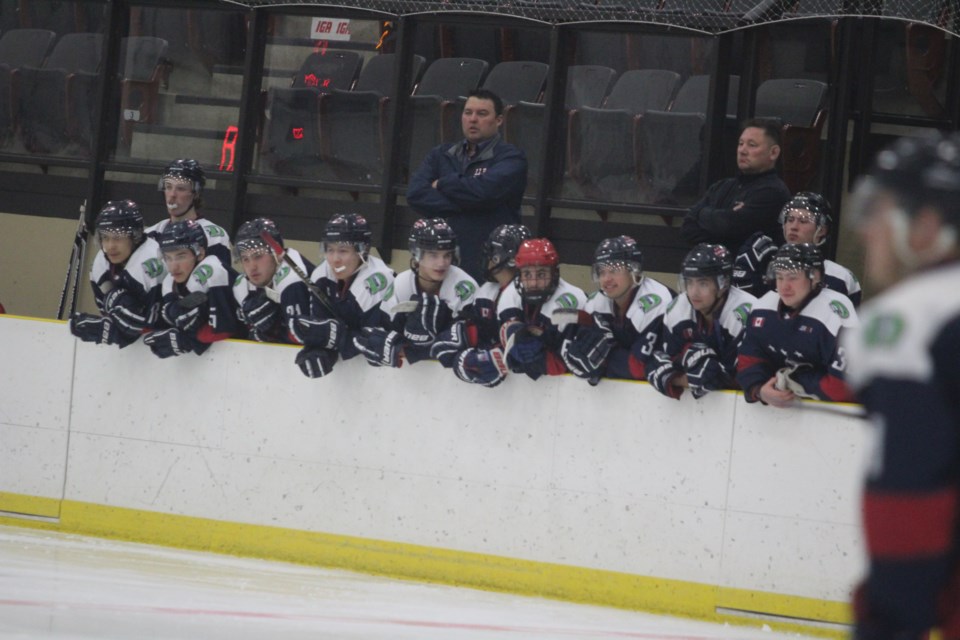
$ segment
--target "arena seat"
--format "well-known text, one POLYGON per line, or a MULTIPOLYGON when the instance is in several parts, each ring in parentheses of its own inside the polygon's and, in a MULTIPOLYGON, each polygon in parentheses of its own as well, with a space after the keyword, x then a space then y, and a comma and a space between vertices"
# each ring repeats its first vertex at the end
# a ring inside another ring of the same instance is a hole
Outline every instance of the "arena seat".
POLYGON ((41 67, 25 66, 21 68, 21 88, 19 104, 20 134, 26 148, 33 153, 54 153, 60 151, 69 143, 76 143, 82 152, 89 153, 92 137, 95 97, 102 54, 102 33, 75 33, 62 36, 47 59, 41 67))
MULTIPOLYGON (((505 107, 505 114, 503 132, 505 140, 524 150, 528 160, 528 172, 527 191, 532 192, 539 188, 542 181, 539 171, 542 160, 543 120, 545 112, 545 104, 538 102, 521 101, 505 107)), ((614 69, 600 65, 576 65, 568 67, 565 94, 565 108, 568 120, 570 112, 585 106, 596 107, 600 106, 613 85, 617 73, 614 69)), ((559 137, 556 141, 558 148, 565 148, 567 124, 565 120, 558 128, 559 137)))
POLYGON ((407 125, 404 129, 409 135, 408 167, 411 172, 420 164, 431 149, 444 141, 443 124, 443 111, 459 97, 480 86, 487 73, 488 65, 484 60, 473 58, 439 58, 428 66, 416 90, 416 94, 409 97, 407 116, 407 125))
POLYGON ((122 141, 128 145, 131 139, 132 127, 134 123, 156 123, 158 98, 161 81, 170 68, 166 58, 168 43, 165 39, 148 36, 134 36, 125 38, 121 41, 121 112, 123 123, 121 131, 122 141))
POLYGON ((624 73, 617 81, 602 108, 582 107, 571 116, 568 144, 568 169, 589 196, 605 191, 607 187, 626 188, 635 187, 639 176, 638 153, 638 123, 647 110, 667 110, 680 81, 680 74, 665 70, 632 70, 624 73))
POLYGON ((18 123, 19 81, 19 69, 24 66, 40 67, 56 37, 53 31, 42 29, 12 29, 0 36, 0 146, 6 146, 11 140, 18 123))
POLYGON ((792 192, 808 189, 819 168, 821 133, 826 120, 825 101, 828 87, 826 83, 814 80, 796 79, 772 79, 764 82, 757 88, 755 116, 777 119, 782 124, 781 143, 781 158, 783 179, 792 192))

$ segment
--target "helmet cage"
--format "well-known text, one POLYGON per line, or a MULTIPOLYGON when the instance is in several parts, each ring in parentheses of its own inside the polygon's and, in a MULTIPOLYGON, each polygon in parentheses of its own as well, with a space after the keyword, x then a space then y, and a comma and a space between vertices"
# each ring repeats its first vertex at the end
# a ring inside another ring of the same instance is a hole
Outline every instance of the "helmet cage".
POLYGON ((165 169, 158 182, 158 191, 164 191, 164 184, 167 178, 179 183, 189 183, 196 197, 199 197, 205 185, 206 180, 204 172, 202 168, 196 160, 190 159, 178 159, 169 164, 165 169))
POLYGON ((265 231, 283 248, 284 242, 278 226, 275 222, 267 218, 259 217, 243 223, 238 230, 234 241, 233 252, 234 260, 240 262, 245 254, 252 253, 257 256, 267 253, 273 253, 271 247, 261 238, 261 233, 265 231))
POLYGON ((615 269, 613 270, 626 269, 631 273, 635 285, 639 285, 643 280, 643 275, 642 264, 634 260, 606 260, 594 262, 591 271, 592 282, 599 285, 601 272, 606 269, 615 269))
POLYGON ((411 269, 416 272, 423 257, 424 252, 429 250, 438 251, 453 251, 452 264, 458 265, 460 260, 460 251, 456 234, 444 219, 440 218, 431 219, 420 219, 415 222, 408 239, 411 269))
POLYGON ((182 249, 189 249, 199 260, 201 248, 205 252, 208 245, 205 232, 202 226, 194 220, 171 223, 159 234, 158 239, 161 255, 182 249))
POLYGON ((95 222, 96 233, 98 242, 102 245, 103 234, 128 237, 132 238, 135 247, 141 244, 145 239, 143 223, 143 218, 138 205, 131 200, 107 202, 101 210, 95 222))
POLYGON ((559 284, 559 268, 557 265, 545 264, 525 264, 518 269, 514 280, 516 288, 524 303, 532 305, 541 305, 551 298, 559 284), (544 289, 530 290, 524 285, 521 273, 522 269, 532 268, 545 267, 551 269, 551 275, 549 284, 544 289))

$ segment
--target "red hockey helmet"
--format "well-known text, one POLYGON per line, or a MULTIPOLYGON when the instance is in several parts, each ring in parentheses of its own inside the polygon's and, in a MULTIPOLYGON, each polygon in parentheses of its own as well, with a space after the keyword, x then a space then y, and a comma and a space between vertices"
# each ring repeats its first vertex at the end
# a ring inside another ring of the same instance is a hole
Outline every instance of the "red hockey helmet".
POLYGON ((517 269, 527 266, 550 266, 557 267, 559 264, 559 255, 553 244, 546 238, 525 239, 521 244, 515 256, 515 261, 517 269))
POLYGON ((516 253, 515 261, 518 273, 515 278, 515 282, 517 289, 525 303, 535 305, 542 304, 550 298, 559 284, 559 254, 551 242, 544 238, 535 238, 523 241, 516 253), (546 278, 536 275, 534 267, 549 267, 549 281, 545 282, 546 278))

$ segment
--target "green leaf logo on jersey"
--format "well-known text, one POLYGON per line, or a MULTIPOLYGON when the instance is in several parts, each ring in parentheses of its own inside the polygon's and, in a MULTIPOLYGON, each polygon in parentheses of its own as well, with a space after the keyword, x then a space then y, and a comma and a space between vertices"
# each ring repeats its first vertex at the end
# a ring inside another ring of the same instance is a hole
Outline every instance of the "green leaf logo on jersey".
POLYGON ((864 343, 869 347, 874 347, 881 346, 888 347, 894 345, 899 339, 903 333, 905 322, 901 316, 897 315, 881 315, 872 319, 864 331, 864 343))
POLYGON ((205 230, 208 236, 212 238, 217 237, 222 237, 226 236, 226 232, 222 227, 215 225, 205 225, 205 230))
POLYGON ((200 264, 194 271, 192 275, 200 285, 205 285, 214 274, 212 267, 210 265, 200 264))
POLYGON ((242 275, 238 275, 233 284, 234 288, 235 287, 241 283, 246 277, 247 276, 240 274, 242 275))
POLYGON ((377 272, 368 277, 365 281, 366 287, 371 295, 375 295, 387 287, 388 283, 385 274, 377 272))
POLYGON ((290 273, 290 267, 287 265, 282 265, 278 267, 278 268, 274 276, 273 281, 276 286, 290 273))
POLYGON ((748 318, 752 308, 752 304, 748 302, 749 303, 744 303, 737 307, 733 312, 736 316, 742 325, 746 326, 748 318))
POLYGON ((569 293, 565 293, 560 296, 556 299, 556 303, 559 308, 564 309, 578 309, 578 304, 576 298, 573 294, 569 293))
POLYGON ((592 300, 599 295, 600 295, 600 291, 599 290, 591 293, 587 296, 587 301, 592 300))
POLYGON ((647 294, 637 299, 637 304, 639 304, 645 314, 662 303, 662 298, 656 294, 647 294))
POLYGON ((678 302, 679 301, 681 296, 672 299, 670 303, 668 305, 665 312, 670 312, 678 302))
POLYGON ((391 283, 384 294, 384 300, 386 300, 390 299, 393 295, 394 291, 394 283, 391 283))
POLYGON ((829 305, 831 310, 842 319, 847 319, 850 315, 849 311, 844 304, 837 300, 833 300, 835 301, 831 301, 829 305))
POLYGON ((159 259, 155 258, 146 259, 142 264, 142 268, 147 275, 152 278, 157 278, 163 275, 165 271, 163 264, 159 259))
POLYGON ((459 281, 455 287, 455 292, 457 296, 461 301, 465 301, 473 295, 476 289, 475 285, 469 281, 459 281))

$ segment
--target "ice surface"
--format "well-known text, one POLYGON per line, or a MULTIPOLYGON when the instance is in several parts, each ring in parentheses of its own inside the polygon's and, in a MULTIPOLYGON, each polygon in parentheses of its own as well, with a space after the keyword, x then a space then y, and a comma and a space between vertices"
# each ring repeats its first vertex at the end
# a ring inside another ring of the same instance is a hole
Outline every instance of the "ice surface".
POLYGON ((437 585, 409 582, 339 571, 10 527, 0 527, 0 638, 146 639, 151 638, 229 639, 394 640, 544 640, 551 639, 740 640, 798 638, 796 634, 778 634, 756 628, 726 626, 611 609, 437 585))

